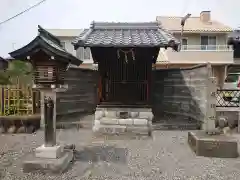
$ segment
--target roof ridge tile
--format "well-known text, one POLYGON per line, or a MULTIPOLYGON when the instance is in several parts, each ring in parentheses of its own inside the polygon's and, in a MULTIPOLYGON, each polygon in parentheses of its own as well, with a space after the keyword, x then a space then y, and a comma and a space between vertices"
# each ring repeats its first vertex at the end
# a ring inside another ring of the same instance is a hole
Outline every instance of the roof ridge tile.
POLYGON ((170 41, 179 44, 179 43, 170 33, 165 30, 161 29, 157 21, 151 22, 117 22, 119 23, 111 22, 96 22, 92 21, 91 25, 89 30, 84 30, 73 42, 74 48, 76 49, 79 47, 163 47, 170 46, 170 41), (120 29, 123 33, 117 33, 120 29), (127 44, 125 41, 127 38, 127 44))

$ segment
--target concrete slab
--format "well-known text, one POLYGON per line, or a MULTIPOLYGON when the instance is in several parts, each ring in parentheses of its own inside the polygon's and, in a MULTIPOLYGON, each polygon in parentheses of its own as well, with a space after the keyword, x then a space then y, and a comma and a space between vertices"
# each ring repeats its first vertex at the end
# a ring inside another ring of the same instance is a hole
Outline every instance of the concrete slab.
POLYGON ((188 143, 191 148, 196 154, 198 156, 212 157, 225 158, 237 158, 238 156, 238 149, 237 140, 233 137, 222 134, 218 135, 209 135, 205 133, 207 132, 201 131, 198 131, 194 132, 189 132, 188 135, 188 143))
POLYGON ((31 172, 38 171, 46 173, 61 173, 65 171, 68 167, 73 159, 73 151, 71 150, 64 150, 61 157, 60 157, 56 159, 48 158, 39 158, 35 156, 35 152, 30 154, 24 159, 23 164, 23 172, 31 172))
POLYGON ((63 147, 58 145, 50 147, 45 147, 45 145, 43 145, 41 146, 37 148, 36 148, 35 152, 35 156, 39 158, 51 158, 55 159, 60 157, 61 156, 63 151, 63 147))

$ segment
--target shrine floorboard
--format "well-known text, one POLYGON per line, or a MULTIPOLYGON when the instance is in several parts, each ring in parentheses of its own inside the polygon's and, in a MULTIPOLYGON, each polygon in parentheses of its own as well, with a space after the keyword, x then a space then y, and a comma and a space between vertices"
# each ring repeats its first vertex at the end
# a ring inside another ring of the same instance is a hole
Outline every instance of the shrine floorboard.
MULTIPOLYGON (((30 180, 34 179, 43 180, 47 179, 68 180, 93 179, 99 180, 104 179, 126 180, 131 179, 138 179, 157 180, 161 179, 172 180, 176 179, 185 180, 191 179, 204 180, 235 180, 239 179, 240 173, 240 167, 239 158, 233 159, 225 159, 198 157, 192 152, 187 143, 187 137, 188 131, 153 131, 153 138, 141 140, 107 140, 105 141, 101 138, 93 138, 91 130, 87 129, 74 129, 58 130, 57 135, 58 142, 70 144, 73 143, 76 145, 75 162, 69 170, 63 174, 59 175, 46 175, 38 173, 32 174, 25 174, 21 171, 22 165, 22 158, 34 149, 43 143, 43 132, 39 131, 35 134, 0 135, 1 148, 0 151, 0 180, 30 180)), ((240 135, 235 135, 238 139, 238 143, 240 143, 240 135)))

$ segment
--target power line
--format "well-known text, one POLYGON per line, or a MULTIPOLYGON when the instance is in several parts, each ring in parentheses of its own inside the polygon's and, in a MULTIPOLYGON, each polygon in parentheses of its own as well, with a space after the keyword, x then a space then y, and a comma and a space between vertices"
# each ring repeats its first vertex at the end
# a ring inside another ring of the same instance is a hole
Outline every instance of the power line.
POLYGON ((186 12, 188 8, 190 3, 191 3, 190 0, 185 0, 183 6, 183 8, 181 12, 181 16, 183 16, 186 12))
POLYGON ((1 22, 0 21, 0 26, 5 23, 6 23, 11 20, 23 14, 36 7, 45 2, 47 0, 42 0, 36 4, 32 6, 17 14, 1 22))

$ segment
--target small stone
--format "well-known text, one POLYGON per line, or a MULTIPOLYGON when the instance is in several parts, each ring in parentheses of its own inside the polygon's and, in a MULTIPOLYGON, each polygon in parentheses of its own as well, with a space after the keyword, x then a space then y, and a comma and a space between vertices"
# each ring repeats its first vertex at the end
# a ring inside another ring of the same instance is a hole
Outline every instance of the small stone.
POLYGON ((20 128, 17 128, 19 129, 15 132, 20 133, 26 133, 26 129, 25 126, 21 126, 20 128))
POLYGON ((137 118, 139 116, 139 112, 130 112, 131 119, 132 118, 137 118))
POLYGON ((35 131, 35 127, 32 125, 31 125, 26 128, 26 132, 31 134, 32 133, 35 131))
POLYGON ((227 126, 227 122, 226 118, 222 117, 220 117, 218 121, 218 126, 221 128, 223 128, 227 126))
POLYGON ((232 132, 231 131, 230 127, 224 127, 223 130, 224 134, 228 134, 232 132))
POLYGON ((238 123, 238 121, 232 118, 228 118, 227 120, 228 124, 228 126, 232 129, 236 127, 237 127, 238 123))
POLYGON ((16 131, 16 126, 12 125, 14 126, 10 126, 7 131, 9 133, 15 133, 16 131))

